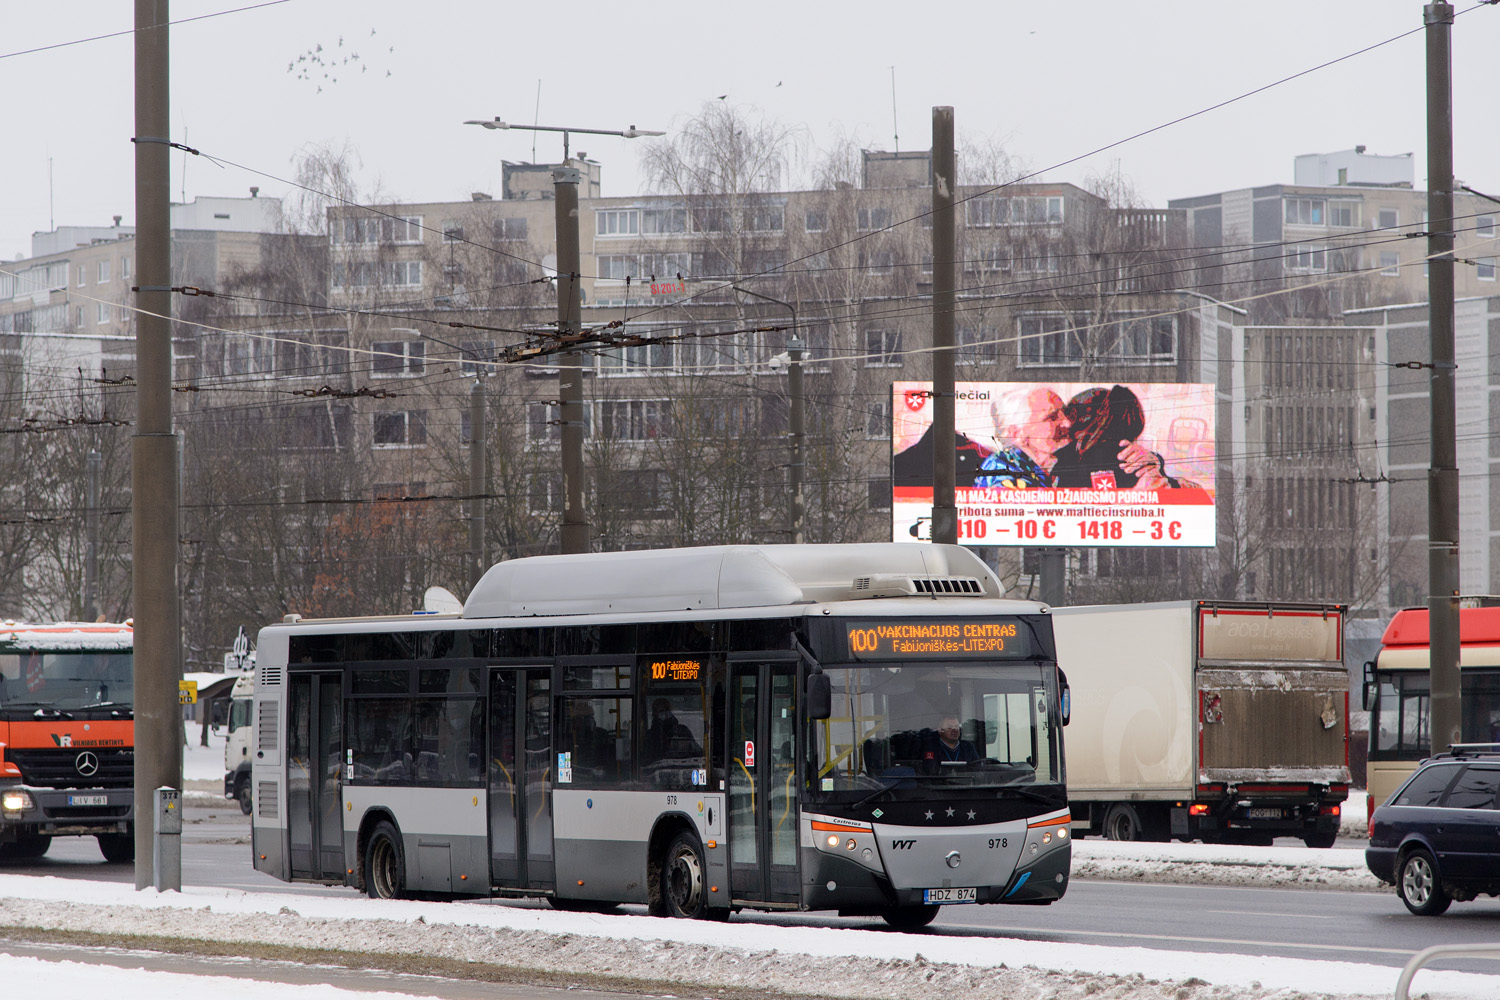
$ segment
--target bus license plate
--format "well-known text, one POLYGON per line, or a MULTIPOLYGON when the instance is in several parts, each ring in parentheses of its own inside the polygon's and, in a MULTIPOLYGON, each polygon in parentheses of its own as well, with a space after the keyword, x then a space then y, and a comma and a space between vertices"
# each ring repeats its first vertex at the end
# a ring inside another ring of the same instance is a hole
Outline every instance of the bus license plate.
POLYGON ((1279 808, 1249 808, 1248 813, 1249 819, 1279 819, 1283 818, 1283 810, 1279 808))
POLYGON ((972 903, 977 902, 977 889, 973 887, 953 888, 936 888, 924 890, 924 903, 929 904, 972 903))
POLYGON ((106 795, 68 795, 68 804, 71 806, 104 806, 108 804, 108 799, 106 795))

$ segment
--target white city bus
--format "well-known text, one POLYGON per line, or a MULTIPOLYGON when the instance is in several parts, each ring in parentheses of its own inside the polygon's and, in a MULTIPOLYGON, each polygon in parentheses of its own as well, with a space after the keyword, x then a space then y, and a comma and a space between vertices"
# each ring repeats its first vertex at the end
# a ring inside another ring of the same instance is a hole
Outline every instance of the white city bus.
POLYGON ((657 914, 723 920, 734 908, 819 909, 882 917, 897 927, 925 926, 945 903, 1051 903, 1066 890, 1070 861, 1062 740, 1067 705, 1047 607, 1003 598, 999 581, 983 563, 958 546, 860 544, 720 547, 527 558, 498 564, 483 577, 459 614, 285 622, 260 631, 255 691, 253 848, 256 868, 279 878, 356 886, 376 897, 486 895, 545 897, 560 909, 598 909, 638 902, 657 914))

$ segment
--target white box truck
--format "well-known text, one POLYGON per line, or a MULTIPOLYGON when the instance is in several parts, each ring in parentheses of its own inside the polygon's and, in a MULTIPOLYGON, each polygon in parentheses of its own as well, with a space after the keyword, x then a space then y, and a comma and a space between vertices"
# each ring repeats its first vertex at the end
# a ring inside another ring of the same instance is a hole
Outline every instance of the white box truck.
POLYGON ((1066 779, 1076 832, 1123 840, 1192 840, 1265 845, 1275 837, 1298 837, 1314 848, 1333 845, 1348 787, 1348 676, 1341 659, 1345 605, 1184 601, 1152 604, 1053 608, 1059 665, 1071 686, 1072 712, 1066 747, 1066 779))
POLYGON ((252 813, 250 744, 252 734, 253 674, 246 674, 236 679, 232 688, 228 722, 228 733, 225 745, 225 775, 224 790, 225 798, 237 800, 244 814, 252 813))

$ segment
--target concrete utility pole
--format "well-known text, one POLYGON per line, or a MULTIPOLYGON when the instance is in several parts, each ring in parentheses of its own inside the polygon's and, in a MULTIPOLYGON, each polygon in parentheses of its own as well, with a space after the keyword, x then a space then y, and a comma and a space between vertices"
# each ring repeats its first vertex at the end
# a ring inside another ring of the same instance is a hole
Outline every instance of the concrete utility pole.
POLYGON ((1428 225, 1428 293, 1429 297, 1431 462, 1428 493, 1431 750, 1436 754, 1461 741, 1459 594, 1459 476, 1456 449, 1453 188, 1451 49, 1452 6, 1445 1, 1424 6, 1427 84, 1428 225))
MULTIPOLYGON (((557 251, 558 339, 562 345, 576 344, 581 333, 581 310, 582 306, 578 194, 581 172, 570 164, 569 135, 573 133, 615 136, 632 139, 644 136, 662 136, 664 132, 638 129, 610 130, 534 125, 513 125, 498 117, 464 122, 490 129, 562 132, 564 143, 563 163, 553 170, 557 251)), ((577 350, 561 354, 559 365, 559 398, 564 504, 560 550, 565 554, 590 552, 589 529, 584 503, 585 492, 583 458, 583 358, 577 350)))
POLYGON ((476 378, 471 388, 470 399, 470 438, 469 445, 470 497, 469 537, 470 563, 469 585, 471 592, 488 567, 484 542, 486 525, 485 508, 487 447, 486 442, 486 410, 482 379, 476 378))
MULTIPOLYGON (((574 349, 561 355, 559 369, 559 399, 564 505, 561 533, 561 553, 568 554, 590 552, 589 527, 584 502, 585 493, 583 459, 584 420, 582 355, 574 349)), ((562 344, 574 344, 580 332, 582 303, 578 191, 581 171, 565 163, 553 170, 557 253, 558 338, 562 344)))
POLYGON ((99 549, 99 498, 101 462, 101 454, 95 449, 91 449, 87 456, 86 475, 86 489, 87 493, 85 574, 83 598, 83 620, 89 622, 96 621, 98 616, 97 588, 99 549))
POLYGON ((136 888, 181 889, 180 855, 173 870, 153 871, 155 794, 158 788, 181 789, 183 729, 176 682, 181 679, 178 581, 179 473, 171 407, 172 353, 170 313, 169 112, 169 13, 167 0, 136 0, 134 33, 137 305, 137 407, 132 470, 135 720, 134 806, 136 888))
POLYGON ((934 543, 958 544, 958 524, 955 497, 956 454, 954 333, 956 298, 956 228, 954 214, 956 186, 954 108, 940 105, 932 110, 933 312, 932 341, 933 399, 933 502, 931 538, 934 543))
POLYGON ((802 356, 804 345, 798 335, 798 324, 795 306, 791 303, 757 291, 733 285, 734 290, 781 306, 789 311, 791 319, 791 332, 787 342, 789 403, 790 457, 788 472, 788 483, 790 494, 789 517, 789 535, 792 544, 802 544, 804 540, 805 509, 804 482, 805 461, 803 451, 805 434, 802 356))

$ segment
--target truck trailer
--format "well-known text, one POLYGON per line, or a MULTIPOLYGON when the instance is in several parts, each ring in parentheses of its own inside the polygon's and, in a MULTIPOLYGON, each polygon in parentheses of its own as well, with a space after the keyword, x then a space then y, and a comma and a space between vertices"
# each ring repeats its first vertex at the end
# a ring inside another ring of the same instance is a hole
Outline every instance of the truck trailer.
POLYGON ((1314 848, 1333 845, 1348 792, 1348 676, 1341 657, 1346 605, 1185 601, 1166 603, 1053 608, 1059 664, 1071 684, 1072 712, 1066 759, 1066 775, 1075 833, 1119 840, 1179 840, 1266 845, 1276 837, 1298 837, 1314 848))

